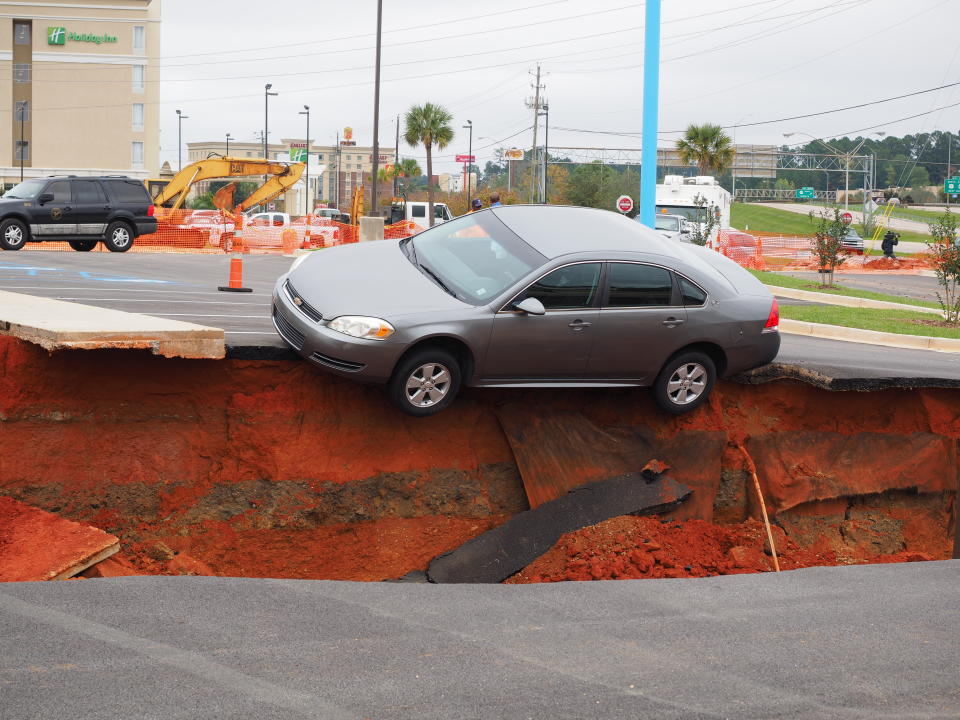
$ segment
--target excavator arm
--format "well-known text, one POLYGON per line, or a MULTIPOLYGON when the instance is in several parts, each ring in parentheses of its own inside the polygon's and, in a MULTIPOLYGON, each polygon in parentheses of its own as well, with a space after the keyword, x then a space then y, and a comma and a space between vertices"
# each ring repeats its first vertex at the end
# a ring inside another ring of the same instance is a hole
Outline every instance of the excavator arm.
POLYGON ((154 204, 159 208, 171 202, 173 210, 181 208, 191 187, 196 183, 207 180, 264 175, 270 175, 270 179, 236 207, 236 212, 242 212, 251 207, 273 200, 298 182, 305 169, 305 163, 284 163, 260 159, 227 158, 212 158, 192 163, 178 172, 162 190, 154 197, 154 204))

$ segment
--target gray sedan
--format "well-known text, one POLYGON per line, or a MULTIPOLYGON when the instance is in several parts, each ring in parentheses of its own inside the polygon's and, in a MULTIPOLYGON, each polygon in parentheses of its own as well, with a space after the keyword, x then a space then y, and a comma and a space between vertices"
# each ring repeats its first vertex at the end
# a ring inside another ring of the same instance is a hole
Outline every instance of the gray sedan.
POLYGON ((390 398, 402 411, 419 416, 431 415, 450 405, 462 385, 485 387, 592 387, 651 386, 658 405, 674 415, 693 410, 705 401, 718 377, 770 363, 779 350, 777 302, 758 280, 730 260, 711 250, 666 240, 657 233, 610 211, 552 206, 504 206, 472 213, 408 238, 325 249, 299 258, 275 286, 272 317, 278 332, 301 356, 336 375, 386 385, 390 398))

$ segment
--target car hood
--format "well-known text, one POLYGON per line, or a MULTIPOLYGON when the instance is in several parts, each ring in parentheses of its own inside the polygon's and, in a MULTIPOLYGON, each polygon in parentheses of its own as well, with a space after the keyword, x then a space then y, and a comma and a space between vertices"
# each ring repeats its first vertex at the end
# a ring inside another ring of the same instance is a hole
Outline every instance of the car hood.
POLYGON ((364 315, 386 319, 416 312, 462 309, 470 307, 445 292, 409 261, 394 239, 335 247, 314 252, 287 277, 299 295, 327 319, 332 319, 341 315, 364 315))

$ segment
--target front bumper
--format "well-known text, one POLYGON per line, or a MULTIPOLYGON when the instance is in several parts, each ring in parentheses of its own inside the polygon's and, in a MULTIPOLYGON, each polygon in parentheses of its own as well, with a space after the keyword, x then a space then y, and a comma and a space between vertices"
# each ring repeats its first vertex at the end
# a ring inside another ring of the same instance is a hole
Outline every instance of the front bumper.
POLYGON ((405 345, 387 340, 374 340, 355 338, 326 328, 326 320, 314 321, 296 306, 285 288, 286 276, 282 276, 277 282, 273 291, 272 318, 277 332, 291 348, 307 360, 331 373, 356 380, 382 384, 388 381, 398 360, 405 349, 405 345))

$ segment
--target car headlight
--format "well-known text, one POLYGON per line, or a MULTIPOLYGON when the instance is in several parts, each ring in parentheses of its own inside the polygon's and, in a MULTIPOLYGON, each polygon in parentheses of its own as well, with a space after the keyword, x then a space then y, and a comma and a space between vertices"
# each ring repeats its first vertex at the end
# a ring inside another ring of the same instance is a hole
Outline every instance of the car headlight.
POLYGON ((288 272, 292 272, 300 265, 309 257, 309 253, 306 253, 298 257, 294 260, 288 272))
POLYGON ((378 318, 362 316, 340 316, 329 322, 327 326, 329 329, 359 338, 382 340, 393 334, 395 330, 393 326, 384 320, 378 318))

